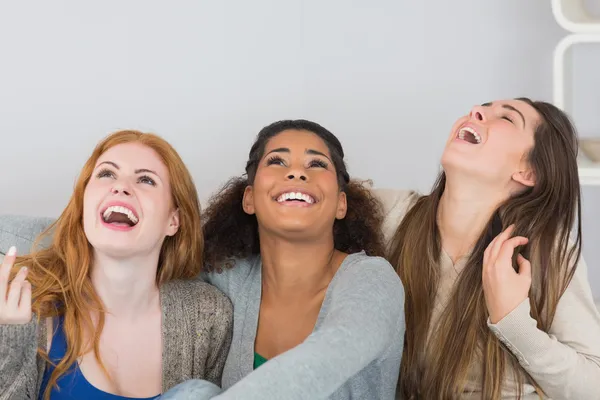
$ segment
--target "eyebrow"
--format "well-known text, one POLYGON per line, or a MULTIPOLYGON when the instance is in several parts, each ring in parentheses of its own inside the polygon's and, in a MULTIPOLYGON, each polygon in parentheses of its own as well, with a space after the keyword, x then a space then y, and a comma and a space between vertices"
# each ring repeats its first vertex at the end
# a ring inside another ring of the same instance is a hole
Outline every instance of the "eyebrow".
MULTIPOLYGON (((305 149, 305 154, 322 156, 323 157, 328 159, 329 161, 333 163, 329 157, 323 153, 319 151, 312 149, 305 149)), ((283 147, 281 148, 277 148, 272 150, 265 155, 266 156, 272 153, 277 152, 289 153, 291 152, 289 148, 285 148, 283 147)))
MULTIPOLYGON (((525 118, 523 114, 516 108, 508 104, 502 104, 502 107, 509 110, 513 111, 519 114, 519 115, 522 120, 524 128, 526 125, 525 118)), ((485 107, 489 107, 493 104, 490 102, 486 102, 488 103, 484 103, 481 105, 485 107)))
MULTIPOLYGON (((137 169, 134 171, 136 174, 145 173, 150 173, 160 178, 160 177, 155 171, 148 169, 143 168, 141 169, 137 169)), ((96 168, 104 164, 108 164, 112 166, 116 169, 119 170, 120 168, 117 164, 111 161, 104 161, 97 165, 96 168)))

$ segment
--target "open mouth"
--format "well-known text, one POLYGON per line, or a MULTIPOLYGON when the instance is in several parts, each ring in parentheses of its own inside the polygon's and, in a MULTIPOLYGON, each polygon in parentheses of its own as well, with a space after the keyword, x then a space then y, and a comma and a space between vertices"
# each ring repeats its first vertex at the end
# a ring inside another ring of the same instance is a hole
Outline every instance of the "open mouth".
POLYGON ((102 218, 105 223, 113 226, 120 227, 133 227, 139 222, 139 218, 134 214, 134 212, 126 207, 120 206, 109 206, 102 214, 102 218))
POLYGON ((299 192, 284 192, 275 200, 279 203, 300 203, 313 204, 317 202, 315 198, 308 194, 299 192))
POLYGON ((472 144, 480 144, 482 141, 481 136, 473 129, 469 127, 464 127, 459 130, 459 131, 457 135, 457 138, 472 144))

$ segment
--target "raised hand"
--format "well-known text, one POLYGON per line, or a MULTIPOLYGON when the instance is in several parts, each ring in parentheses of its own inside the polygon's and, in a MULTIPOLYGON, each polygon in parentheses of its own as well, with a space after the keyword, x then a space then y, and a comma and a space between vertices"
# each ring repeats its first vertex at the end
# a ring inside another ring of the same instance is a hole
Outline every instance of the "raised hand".
POLYGON ((27 268, 22 268, 15 276, 9 285, 9 276, 16 257, 16 249, 12 246, 7 253, 0 268, 0 324, 25 324, 31 321, 32 316, 31 285, 26 279, 27 275, 27 268))
POLYGON ((517 246, 528 244, 528 239, 524 237, 511 237, 515 226, 511 225, 490 243, 484 253, 482 281, 486 304, 491 324, 496 324, 511 312, 528 297, 531 284, 531 266, 529 261, 519 254, 517 260, 519 271, 515 271, 512 265, 512 257, 517 246))

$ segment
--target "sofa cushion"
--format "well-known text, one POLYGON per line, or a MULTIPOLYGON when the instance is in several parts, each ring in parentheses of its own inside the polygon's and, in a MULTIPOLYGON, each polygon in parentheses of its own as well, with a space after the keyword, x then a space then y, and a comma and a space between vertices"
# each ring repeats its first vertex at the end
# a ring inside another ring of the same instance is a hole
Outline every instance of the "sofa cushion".
MULTIPOLYGON (((13 245, 17 247, 18 254, 24 255, 30 252, 33 244, 38 235, 44 231, 55 219, 49 218, 32 216, 12 215, 0 215, 0 254, 5 254, 8 249, 13 245)), ((383 205, 385 218, 383 230, 386 241, 390 239, 394 232, 400 219, 404 216, 406 210, 413 200, 416 199, 417 194, 413 191, 389 189, 372 188, 372 182, 367 180, 362 182, 366 187, 370 188, 383 205)), ((39 244, 43 246, 49 243, 51 238, 49 237, 39 244)))
MULTIPOLYGON (((14 215, 0 215, 0 254, 5 254, 11 246, 16 246, 18 254, 23 255, 31 252, 34 243, 39 234, 51 225, 54 219, 45 217, 38 217, 14 215)), ((39 245, 44 246, 48 244, 51 238, 47 238, 39 245)))
MULTIPOLYGON (((5 254, 12 245, 16 246, 18 253, 22 255, 30 252, 37 237, 41 233, 54 221, 54 219, 42 217, 11 215, 0 215, 0 263, 5 254)), ((383 230, 387 241, 393 234, 397 225, 404 216, 407 210, 413 203, 417 199, 419 194, 413 191, 372 188, 374 195, 382 202, 384 211, 385 218, 383 230)), ((47 245, 52 238, 49 237, 39 244, 43 246, 47 245)), ((600 298, 596 304, 600 310, 600 298)), ((371 185, 368 181, 367 185, 371 185)))

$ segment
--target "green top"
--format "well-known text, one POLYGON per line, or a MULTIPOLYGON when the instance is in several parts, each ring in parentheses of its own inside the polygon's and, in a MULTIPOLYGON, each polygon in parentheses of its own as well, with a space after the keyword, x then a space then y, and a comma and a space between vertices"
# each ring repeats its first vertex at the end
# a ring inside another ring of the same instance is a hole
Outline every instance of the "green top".
POLYGON ((255 352, 254 355, 254 359, 253 368, 256 369, 269 360, 263 357, 259 354, 255 352))

